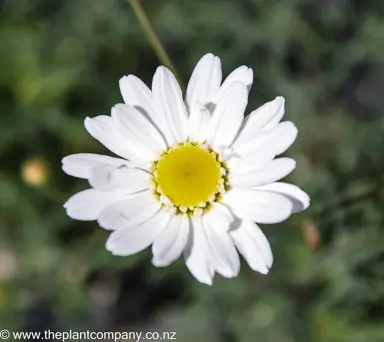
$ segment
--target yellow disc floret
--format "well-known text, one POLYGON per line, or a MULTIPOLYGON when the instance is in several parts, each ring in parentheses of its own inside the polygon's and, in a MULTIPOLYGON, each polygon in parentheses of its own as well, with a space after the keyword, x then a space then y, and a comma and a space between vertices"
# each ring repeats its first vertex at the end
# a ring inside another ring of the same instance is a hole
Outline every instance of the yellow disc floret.
POLYGON ((217 193, 222 181, 221 163, 217 159, 216 154, 197 145, 186 143, 178 146, 163 154, 158 161, 156 168, 156 182, 162 194, 168 198, 175 206, 184 208, 197 207, 204 203, 209 202, 212 197, 217 193))

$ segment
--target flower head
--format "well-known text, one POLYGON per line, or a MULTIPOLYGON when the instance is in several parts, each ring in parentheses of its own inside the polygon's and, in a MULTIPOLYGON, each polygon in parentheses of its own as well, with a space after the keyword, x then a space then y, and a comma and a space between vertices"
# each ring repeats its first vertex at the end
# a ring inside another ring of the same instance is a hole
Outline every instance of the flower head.
POLYGON ((64 205, 70 218, 81 220, 97 220, 100 226, 111 231, 105 247, 115 255, 125 256, 134 254, 152 245, 153 261, 154 266, 167 266, 183 254, 188 270, 202 283, 211 284, 215 272, 229 278, 237 276, 240 268, 239 252, 253 270, 266 274, 272 265, 273 259, 269 243, 257 223, 268 224, 282 222, 293 213, 307 209, 310 197, 296 186, 278 181, 289 174, 296 167, 293 158, 275 158, 286 151, 296 138, 297 129, 292 122, 280 122, 284 113, 284 99, 279 97, 257 109, 244 118, 244 114, 253 77, 253 71, 245 66, 238 67, 223 82, 220 59, 208 53, 198 63, 190 79, 184 101, 180 87, 173 74, 165 67, 159 67, 154 76, 151 90, 135 76, 129 75, 120 79, 120 88, 125 104, 114 105, 110 116, 103 115, 85 119, 85 127, 91 135, 120 158, 91 154, 75 154, 63 158, 63 169, 67 174, 88 180, 91 188, 74 195, 64 205))

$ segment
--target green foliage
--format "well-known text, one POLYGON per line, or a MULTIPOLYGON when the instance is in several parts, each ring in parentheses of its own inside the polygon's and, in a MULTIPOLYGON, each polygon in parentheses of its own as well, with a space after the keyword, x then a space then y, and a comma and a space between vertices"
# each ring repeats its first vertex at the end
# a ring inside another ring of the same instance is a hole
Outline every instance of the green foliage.
MULTIPOLYGON (((142 266, 150 264, 150 251, 128 258, 113 257, 103 247, 108 234, 93 223, 71 221, 61 206, 70 195, 87 186, 86 182, 68 177, 60 169, 60 159, 69 153, 106 151, 83 128, 83 118, 109 112, 112 105, 122 101, 118 87, 119 77, 133 73, 150 85, 152 76, 159 63, 126 0, 34 0, 0 0, 0 328, 20 328, 31 322, 29 307, 47 302, 62 329, 85 329, 95 323, 99 313, 115 329, 117 323, 111 320, 111 309, 137 305, 137 317, 147 304, 134 304, 137 288, 125 287, 135 295, 128 301, 117 296, 122 292, 120 275, 128 269, 145 269, 145 282, 153 285, 141 289, 148 292, 171 277, 168 288, 177 292, 153 308, 156 324, 143 314, 142 321, 154 330, 160 324, 177 333, 177 339, 183 341, 338 342, 384 342, 384 254, 382 173, 384 168, 383 73, 384 37, 383 5, 381 1, 307 0, 274 1, 258 0, 225 1, 213 0, 146 0, 143 4, 185 84, 197 60, 208 51, 220 56, 226 74, 238 65, 245 64, 254 69, 255 79, 249 102, 249 111, 280 94, 286 98, 286 119, 294 121, 299 129, 299 138, 289 153, 299 164, 289 180, 305 189, 312 197, 312 208, 280 225, 262 227, 270 241, 275 257, 274 266, 267 277, 254 273, 244 264, 239 277, 230 281, 217 276, 212 287, 201 285, 192 279, 181 260, 166 269, 142 266), (50 171, 45 185, 33 186, 27 183, 22 172, 25 161, 35 157, 44 158, 50 171), (314 245, 303 221, 313 224, 321 242, 314 245), (93 281, 92 275, 101 273, 103 281, 93 281)), ((138 330, 137 325, 128 325, 131 330, 138 330)))

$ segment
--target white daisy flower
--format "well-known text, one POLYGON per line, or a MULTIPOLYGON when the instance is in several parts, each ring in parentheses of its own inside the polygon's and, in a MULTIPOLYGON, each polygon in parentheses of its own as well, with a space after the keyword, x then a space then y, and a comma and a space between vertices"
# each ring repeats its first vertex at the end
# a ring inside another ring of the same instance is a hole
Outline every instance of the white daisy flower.
POLYGON ((183 254, 188 268, 195 278, 202 283, 211 284, 215 272, 229 278, 237 276, 240 268, 239 252, 253 270, 267 275, 273 261, 270 244, 257 224, 272 224, 284 221, 293 213, 307 209, 310 200, 307 194, 294 185, 277 181, 289 174, 296 167, 293 158, 275 158, 286 151, 296 138, 297 129, 292 122, 280 122, 284 113, 284 100, 281 96, 263 105, 244 118, 244 114, 253 77, 253 71, 245 66, 238 67, 222 82, 221 59, 208 53, 197 64, 190 79, 184 101, 179 84, 170 70, 160 65, 154 76, 151 90, 137 77, 129 75, 120 79, 120 88, 125 104, 118 104, 111 109, 111 116, 103 115, 85 119, 85 127, 90 134, 120 158, 91 154, 75 154, 63 158, 63 170, 69 175, 89 180, 90 188, 74 195, 64 205, 69 217, 79 220, 97 220, 100 226, 112 231, 105 246, 113 255, 128 256, 152 246, 154 266, 167 266, 183 254))

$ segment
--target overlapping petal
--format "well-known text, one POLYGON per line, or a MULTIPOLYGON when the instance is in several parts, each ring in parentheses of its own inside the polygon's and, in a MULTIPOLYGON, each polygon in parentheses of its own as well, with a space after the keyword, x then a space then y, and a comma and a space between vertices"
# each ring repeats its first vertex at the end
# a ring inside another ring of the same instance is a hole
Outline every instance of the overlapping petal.
POLYGON ((154 107, 152 92, 140 79, 133 75, 129 75, 121 78, 119 81, 120 90, 125 103, 136 108, 146 115, 156 123, 158 119, 158 116, 154 107))
POLYGON ((293 171, 297 163, 293 159, 284 157, 275 159, 267 163, 261 167, 256 165, 256 167, 252 164, 248 165, 245 167, 233 170, 229 175, 229 184, 234 187, 240 187, 245 188, 256 187, 279 180, 285 177, 293 171))
POLYGON ((92 174, 94 168, 100 166, 111 166, 115 167, 126 166, 131 166, 130 162, 124 159, 116 158, 103 155, 93 154, 81 153, 67 156, 62 159, 62 167, 63 171, 69 175, 73 176, 78 178, 89 179, 92 174))
POLYGON ((103 210, 110 205, 116 202, 123 200, 127 196, 120 192, 106 192, 94 189, 87 189, 76 194, 69 198, 64 205, 68 216, 74 219, 79 220, 96 220, 103 210))
POLYGON ((239 220, 234 223, 233 227, 230 231, 230 234, 237 248, 252 269, 263 274, 267 274, 273 263, 273 257, 269 242, 259 227, 253 222, 246 220, 239 220))
POLYGON ((258 187, 259 190, 270 191, 276 193, 281 194, 285 196, 291 200, 293 204, 292 212, 295 213, 302 211, 308 208, 310 204, 310 197, 302 190, 298 187, 292 184, 281 182, 275 182, 258 187))
POLYGON ((145 156, 146 160, 156 160, 161 153, 163 152, 167 145, 160 133, 144 114, 136 109, 137 108, 128 105, 118 104, 112 108, 112 117, 120 133, 138 150, 145 156))
POLYGON ((221 63, 219 58, 210 53, 202 57, 195 67, 188 84, 186 95, 186 104, 190 109, 196 101, 204 105, 211 103, 217 96, 220 86, 222 78, 221 63))
POLYGON ((153 243, 152 248, 153 257, 152 262, 155 266, 162 267, 167 266, 180 257, 186 246, 190 232, 190 225, 189 220, 187 215, 176 215, 171 218, 166 228, 155 242, 153 243))
POLYGON ((238 147, 242 145, 246 144, 254 139, 258 135, 260 131, 267 131, 272 129, 279 123, 283 116, 285 111, 284 106, 286 100, 282 97, 277 97, 272 101, 268 102, 249 114, 245 119, 242 124, 241 129, 235 142, 234 143, 234 147, 238 147))
POLYGON ((199 216, 195 217, 191 217, 191 226, 190 233, 186 248, 184 254, 186 265, 194 277, 199 281, 204 284, 211 285, 214 274, 214 269, 210 261, 210 257, 211 253, 207 239, 202 222, 202 218, 199 216))
POLYGON ((149 189, 151 186, 151 174, 141 169, 124 166, 116 167, 108 165, 102 165, 94 167, 89 178, 89 182, 92 187, 99 190, 110 191, 117 190, 129 194, 149 189))
POLYGON ((168 211, 164 209, 160 209, 156 214, 140 225, 116 230, 110 235, 106 243, 106 247, 113 255, 126 256, 138 253, 151 245, 161 234, 166 227, 171 217, 168 211))
POLYGON ((160 128, 164 134, 169 144, 171 145, 178 142, 182 142, 186 140, 188 133, 188 117, 185 105, 182 96, 182 92, 178 83, 175 77, 170 70, 162 66, 157 69, 153 79, 152 88, 154 103, 157 112, 163 117, 160 128))
POLYGON ((229 87, 234 83, 239 82, 244 84, 249 92, 251 88, 253 81, 253 70, 250 68, 246 66, 240 66, 230 73, 221 86, 215 98, 212 102, 216 104, 217 103, 221 100, 227 90, 228 86, 229 87))
POLYGON ((101 227, 110 230, 116 230, 139 225, 146 221, 161 209, 161 203, 152 195, 151 191, 144 191, 144 192, 132 195, 110 205, 104 208, 104 209, 98 216, 98 222, 101 227))
POLYGON ((272 129, 268 131, 262 132, 249 141, 245 144, 238 145, 234 143, 233 147, 235 154, 241 157, 230 160, 228 164, 230 168, 235 167, 239 169, 248 165, 259 166, 274 159, 277 156, 283 153, 292 145, 296 138, 298 131, 295 125, 291 122, 282 122, 272 129))
POLYGON ((208 142, 214 149, 218 149, 222 146, 230 146, 230 145, 236 136, 241 125, 248 99, 248 92, 246 87, 243 83, 237 82, 233 82, 226 90, 221 100, 217 104, 211 118, 210 125, 208 142))
POLYGON ((113 119, 109 116, 102 115, 92 118, 86 118, 84 123, 85 127, 91 136, 97 140, 101 143, 107 148, 114 153, 137 164, 143 164, 147 159, 140 154, 140 152, 135 145, 132 144, 125 136, 121 134, 113 119))
POLYGON ((210 114, 207 108, 198 102, 194 102, 190 110, 189 123, 188 121, 189 131, 189 139, 193 142, 203 143, 207 138, 209 130, 210 114))
POLYGON ((240 269, 240 262, 238 254, 228 231, 233 218, 229 211, 224 207, 216 204, 203 218, 203 224, 210 251, 210 262, 216 271, 223 276, 229 278, 236 277, 240 269))
POLYGON ((282 222, 290 216, 292 212, 293 204, 291 200, 285 196, 279 193, 256 189, 244 189, 236 188, 230 191, 223 197, 223 202, 228 205, 237 217, 259 223, 270 224, 282 222))

